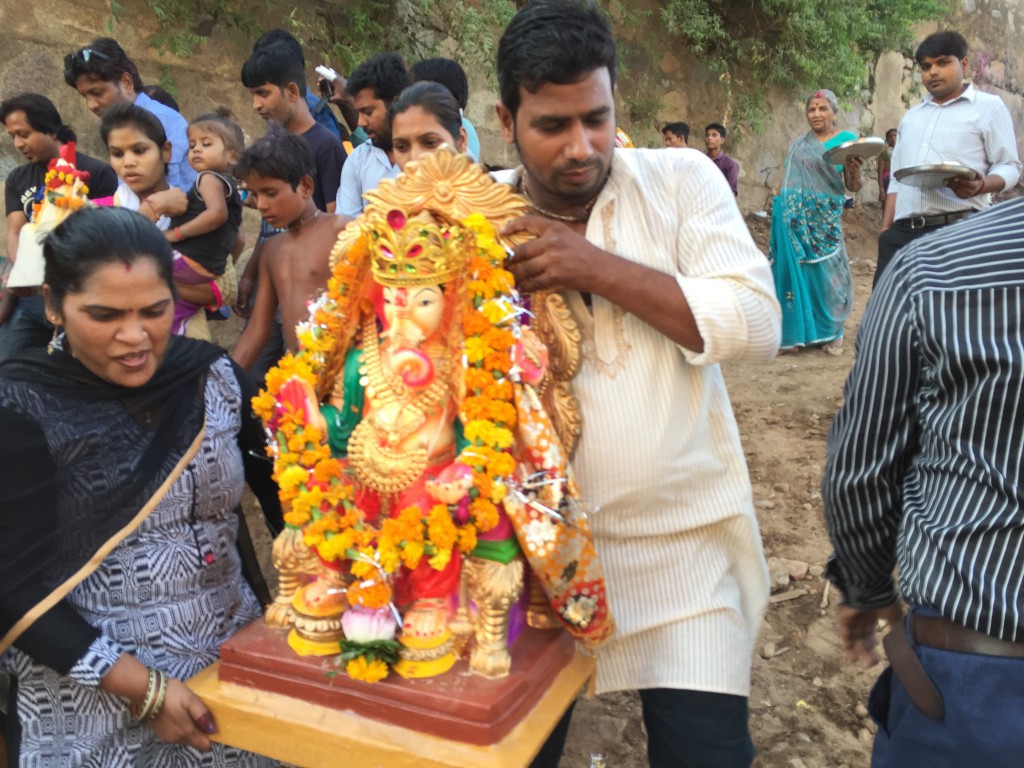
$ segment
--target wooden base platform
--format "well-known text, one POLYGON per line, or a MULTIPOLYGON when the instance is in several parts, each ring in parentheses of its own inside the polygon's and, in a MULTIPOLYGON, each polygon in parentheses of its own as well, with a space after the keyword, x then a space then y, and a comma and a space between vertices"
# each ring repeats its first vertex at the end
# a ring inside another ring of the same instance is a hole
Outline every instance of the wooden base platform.
POLYGON ((491 681, 469 673, 467 660, 458 661, 449 672, 429 679, 405 679, 393 673, 384 681, 372 685, 350 679, 331 657, 300 657, 287 646, 284 633, 269 628, 260 620, 245 628, 221 647, 220 681, 277 693, 335 709, 354 712, 362 717, 390 723, 455 741, 461 741, 483 746, 500 742, 536 704, 553 678, 575 656, 575 645, 564 631, 524 628, 511 649, 513 675, 491 681))
MULTIPOLYGON (((213 739, 306 768, 333 768, 341 763, 386 768, 523 768, 529 764, 569 705, 573 702, 594 672, 594 660, 574 653, 565 665, 544 682, 543 692, 530 710, 497 742, 486 747, 405 728, 401 718, 387 723, 360 715, 358 707, 335 708, 224 681, 219 676, 220 663, 210 666, 188 682, 189 687, 210 707, 219 729, 213 739)), ((499 708, 503 702, 497 696, 493 699, 499 708)), ((450 691, 449 695, 459 697, 458 691, 450 691)), ((431 681, 402 681, 426 684, 431 681)))

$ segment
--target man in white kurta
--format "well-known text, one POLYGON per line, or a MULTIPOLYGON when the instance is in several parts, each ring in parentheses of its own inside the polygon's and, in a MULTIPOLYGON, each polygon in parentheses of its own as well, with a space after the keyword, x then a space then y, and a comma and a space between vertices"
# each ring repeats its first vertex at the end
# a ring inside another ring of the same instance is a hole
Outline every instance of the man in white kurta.
POLYGON ((506 140, 516 145, 524 165, 507 179, 531 199, 536 212, 508 226, 538 236, 516 250, 510 266, 522 290, 563 289, 582 333, 583 363, 573 383, 583 414, 583 433, 574 461, 583 496, 599 508, 591 521, 618 633, 598 651, 598 691, 640 689, 648 731, 651 765, 748 766, 753 754, 746 721, 751 651, 770 590, 746 465, 719 363, 729 360, 771 361, 780 343, 780 314, 767 261, 753 243, 725 178, 708 158, 695 150, 614 150, 614 56, 608 56, 595 9, 570 3, 536 0, 518 13, 502 39, 498 65, 502 97, 498 110, 506 140), (742 703, 727 729, 713 724, 721 701, 742 703), (555 59, 550 79, 530 63, 555 59))

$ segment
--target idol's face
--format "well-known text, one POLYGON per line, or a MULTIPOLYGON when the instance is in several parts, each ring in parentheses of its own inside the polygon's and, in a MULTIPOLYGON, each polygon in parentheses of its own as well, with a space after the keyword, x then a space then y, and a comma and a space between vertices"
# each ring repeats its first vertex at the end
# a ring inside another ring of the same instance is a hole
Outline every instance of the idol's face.
POLYGON ((438 285, 428 285, 407 288, 387 286, 383 287, 384 309, 385 319, 387 323, 387 335, 394 347, 418 348, 428 341, 433 340, 440 330, 444 309, 444 298, 443 289, 438 285))

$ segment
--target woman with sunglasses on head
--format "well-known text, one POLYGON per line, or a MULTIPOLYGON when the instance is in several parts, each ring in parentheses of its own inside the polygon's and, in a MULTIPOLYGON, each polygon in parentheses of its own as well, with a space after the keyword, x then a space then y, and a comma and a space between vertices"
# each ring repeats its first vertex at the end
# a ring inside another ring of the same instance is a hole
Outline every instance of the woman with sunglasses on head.
POLYGON ((119 208, 88 208, 70 215, 44 242, 46 312, 63 331, 50 348, 0 364, 0 434, 17 437, 0 443, 0 664, 16 682, 7 703, 7 746, 12 766, 85 766, 129 768, 272 765, 272 761, 209 741, 216 728, 209 710, 182 683, 216 660, 222 643, 261 614, 259 602, 243 577, 238 543, 244 521, 235 513, 246 481, 259 498, 266 518, 280 528, 281 512, 268 461, 261 458, 264 436, 248 405, 256 386, 218 347, 170 335, 173 313, 172 251, 164 236, 140 214, 119 208))
MULTIPOLYGON (((62 146, 76 140, 75 132, 65 124, 53 103, 47 97, 33 93, 23 93, 0 102, 0 117, 17 149, 29 162, 12 170, 5 182, 5 205, 7 224, 7 257, 13 262, 16 258, 21 229, 33 218, 33 206, 42 199, 45 178, 50 162, 58 157, 62 146)), ((45 321, 41 296, 33 295, 32 289, 20 289, 13 311, 5 323, 0 306, 0 361, 28 348, 44 348, 54 329, 45 321)), ((88 195, 94 202, 109 202, 117 188, 117 177, 107 164, 77 151, 75 167, 89 173, 88 195)))

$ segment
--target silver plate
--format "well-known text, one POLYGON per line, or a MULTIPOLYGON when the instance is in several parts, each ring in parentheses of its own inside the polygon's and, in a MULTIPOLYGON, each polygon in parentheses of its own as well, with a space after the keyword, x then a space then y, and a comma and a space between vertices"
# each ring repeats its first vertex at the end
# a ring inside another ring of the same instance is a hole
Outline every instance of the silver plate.
POLYGON ((865 137, 842 143, 824 152, 824 158, 828 163, 839 165, 843 164, 851 157, 857 157, 870 158, 880 154, 886 145, 884 139, 873 137, 865 137))
POLYGON ((978 172, 968 166, 953 162, 944 162, 942 163, 921 165, 900 169, 894 172, 895 179, 902 184, 920 188, 940 188, 947 179, 960 178, 972 180, 979 178, 978 172))

